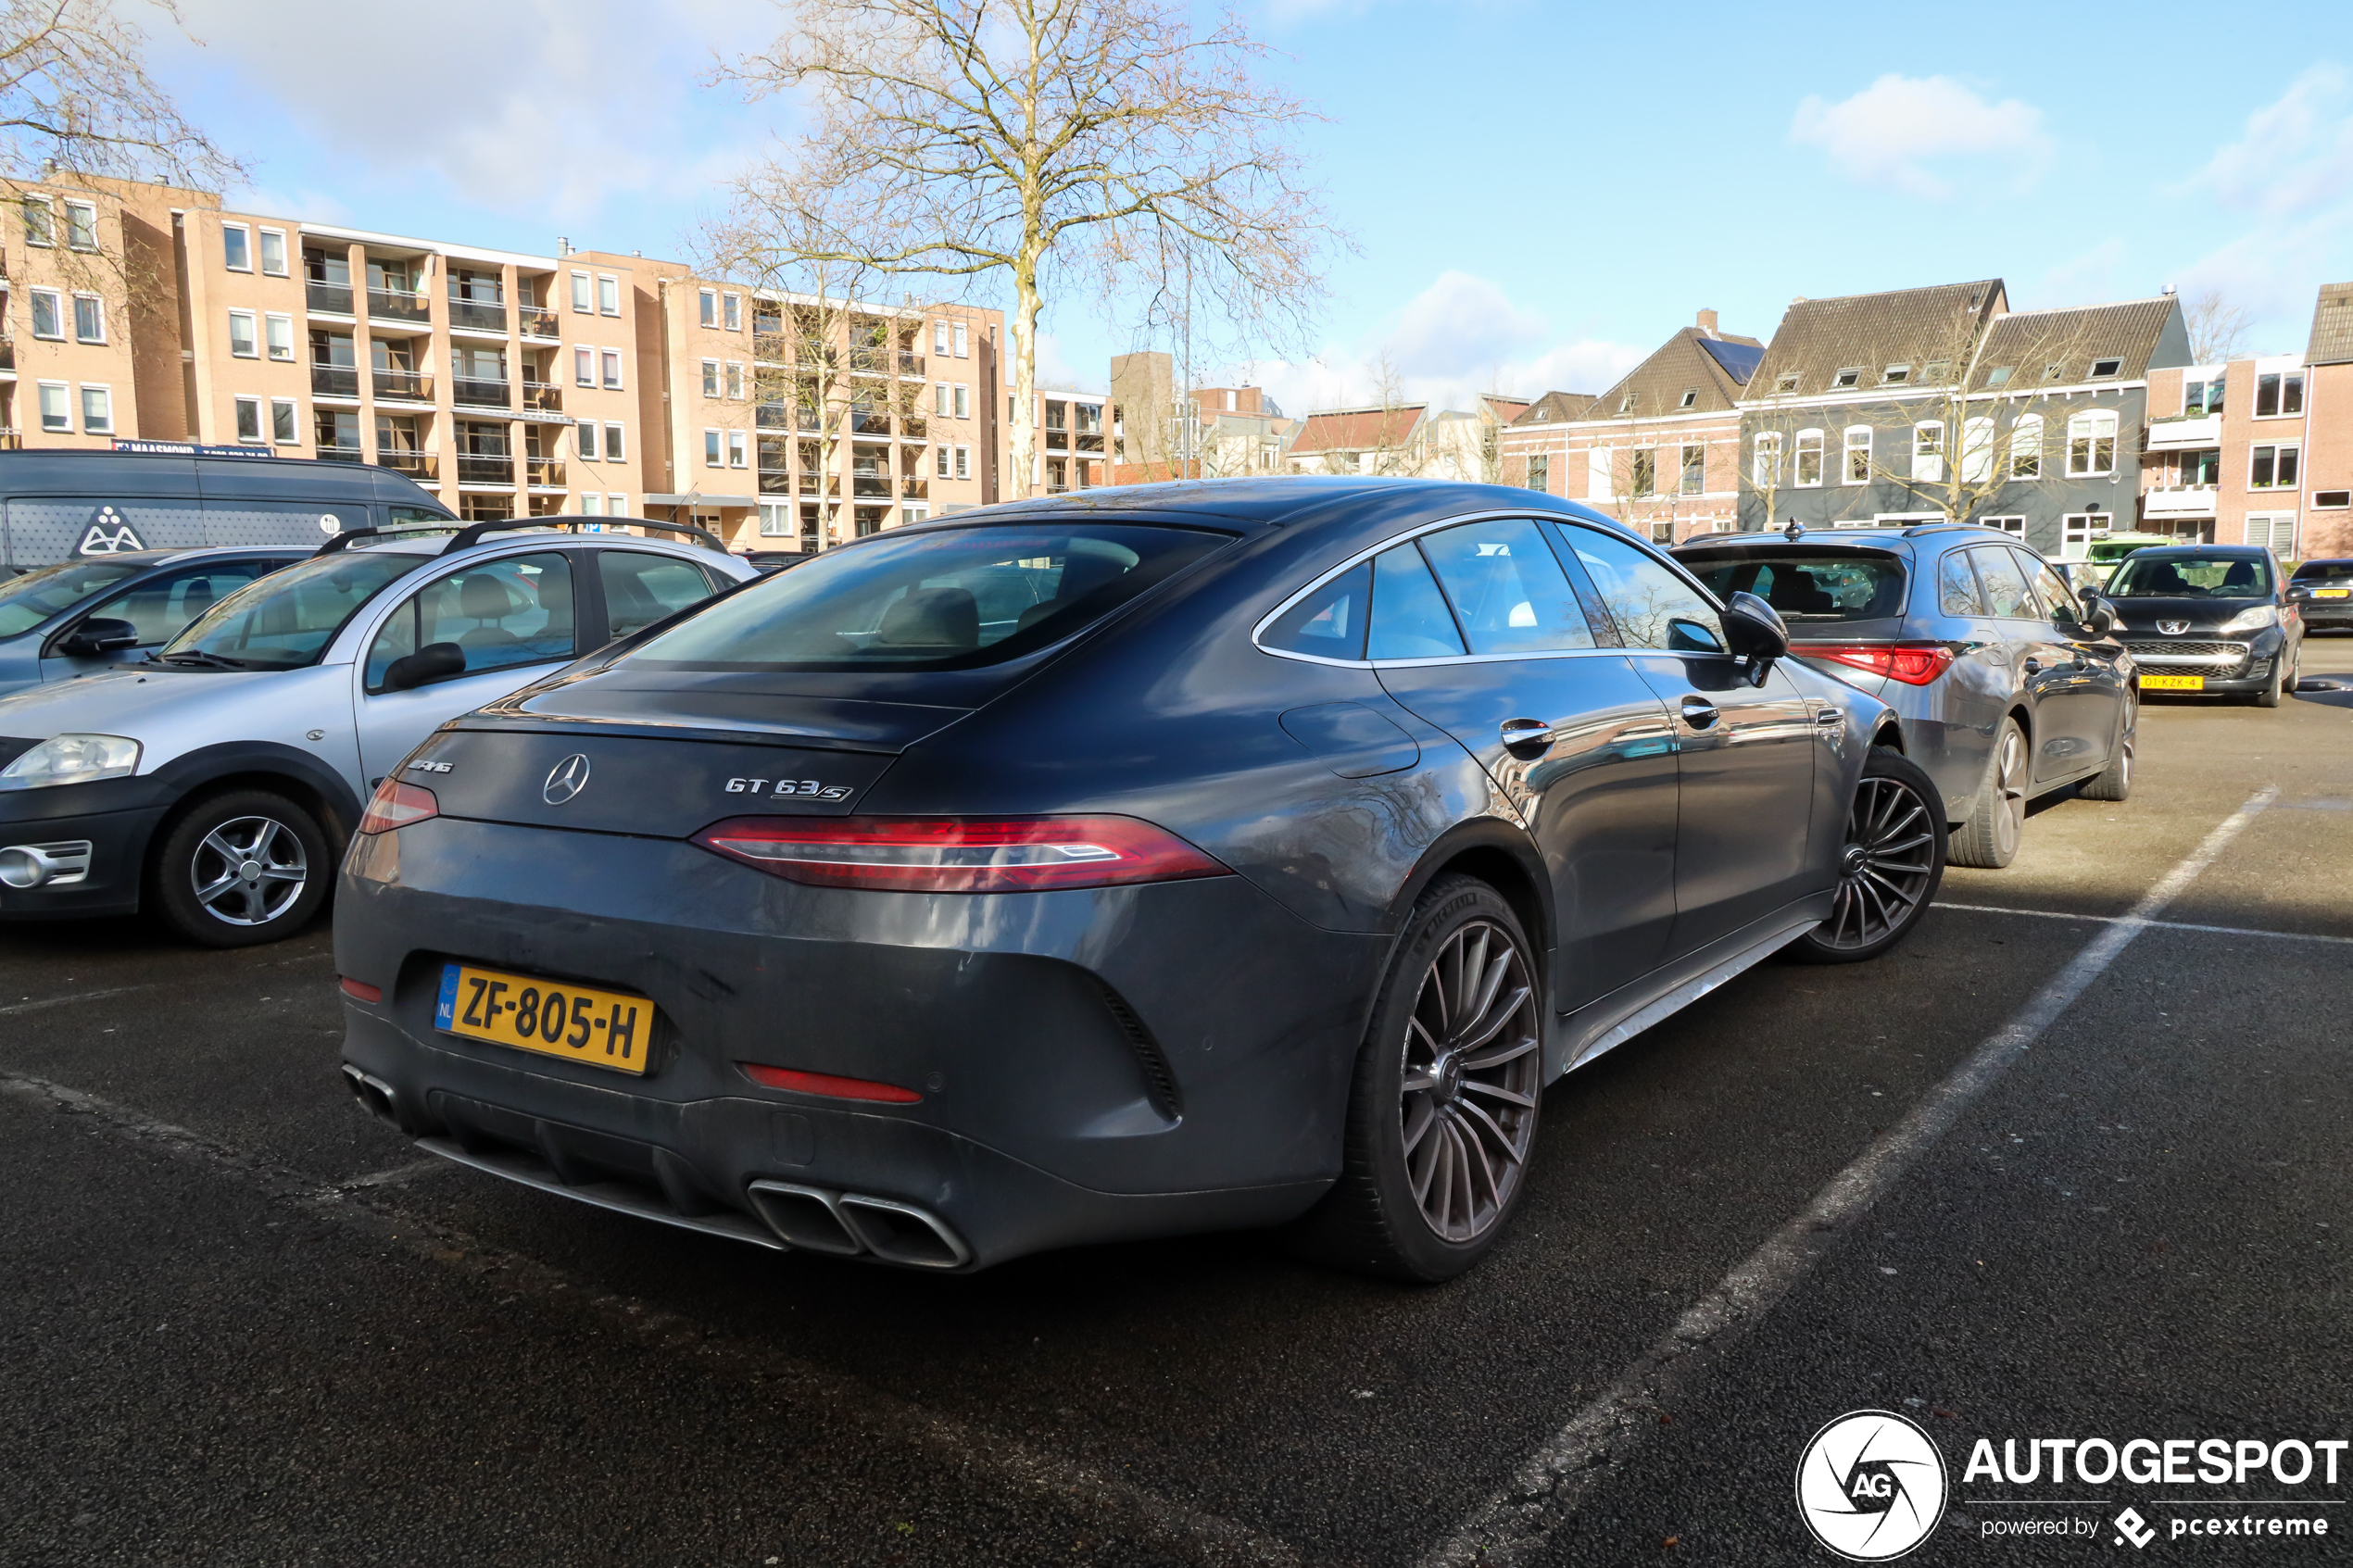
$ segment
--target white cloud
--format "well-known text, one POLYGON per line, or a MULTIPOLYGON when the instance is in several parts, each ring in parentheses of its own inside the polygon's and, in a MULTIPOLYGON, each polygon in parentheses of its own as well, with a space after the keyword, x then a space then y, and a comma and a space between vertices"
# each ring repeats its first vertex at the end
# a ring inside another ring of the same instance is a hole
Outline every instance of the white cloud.
POLYGON ((1944 76, 1908 78, 1890 73, 1837 104, 1810 94, 1797 106, 1789 134, 1793 144, 1817 145, 1842 172, 1857 182, 1886 186, 1936 200, 1952 193, 1950 182, 1924 166, 1927 160, 1993 159, 2020 184, 2031 181, 2053 150, 2039 110, 2015 98, 1991 104, 1967 85, 1944 76))

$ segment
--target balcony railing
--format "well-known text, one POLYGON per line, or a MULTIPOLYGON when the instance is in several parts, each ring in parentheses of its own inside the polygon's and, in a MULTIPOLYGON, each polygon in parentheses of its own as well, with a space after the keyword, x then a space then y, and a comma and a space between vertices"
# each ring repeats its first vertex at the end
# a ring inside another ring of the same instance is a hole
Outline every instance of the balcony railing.
POLYGON ((18 429, 11 427, 0 427, 0 449, 13 450, 21 448, 21 433, 18 429))
POLYGON ((459 454, 456 458, 459 481, 467 483, 512 485, 514 477, 512 457, 467 454, 459 454))
POLYGON ((891 429, 891 422, 888 415, 852 411, 850 422, 853 433, 889 435, 891 429))
POLYGON ((889 497, 893 492, 888 478, 862 475, 853 476, 852 495, 859 497, 889 497))
POLYGON ((559 337, 558 314, 551 308, 524 305, 517 307, 518 324, 522 335, 547 338, 559 337))
POLYGON ((404 290, 370 288, 367 294, 371 321, 403 322, 423 324, 430 320, 429 296, 404 290))
POLYGON ((922 356, 912 352, 901 351, 899 356, 899 369, 900 374, 910 376, 920 376, 925 374, 925 361, 922 356))
POLYGON ((837 497, 840 494, 838 478, 802 472, 799 477, 799 494, 812 495, 822 493, 830 497, 837 497))
POLYGON ((380 450, 378 464, 420 480, 438 480, 437 457, 432 453, 410 449, 380 450))
POLYGON ((786 358, 788 340, 781 332, 762 329, 755 325, 753 339, 753 353, 756 360, 773 363, 783 363, 786 358))
POLYGON ((793 489, 792 476, 787 473, 763 470, 759 474, 758 486, 760 493, 773 495, 790 495, 793 489))
POLYGON ((314 364, 311 368, 311 383, 314 395, 355 399, 359 395, 358 370, 353 368, 314 364))
POLYGON ((367 459, 361 447, 321 445, 317 447, 317 458, 321 460, 353 463, 364 463, 367 459))
POLYGON ((374 395, 381 399, 431 402, 434 396, 433 377, 428 373, 404 368, 377 368, 371 372, 374 395))
POLYGON ((923 418, 907 418, 900 421, 900 437, 904 440, 919 442, 926 441, 928 437, 927 422, 923 418))
POLYGON ((2217 489, 2214 485, 2153 488, 2143 495, 2143 511, 2145 516, 2176 518, 2188 517, 2207 518, 2216 516, 2217 489))
POLYGON ((449 301, 450 323, 452 327, 505 332, 508 323, 507 310, 503 302, 472 300, 452 296, 449 301))
POLYGON ((465 377, 452 378, 453 401, 463 405, 510 408, 510 383, 505 381, 465 377))
POLYGON ((764 429, 790 429, 792 411, 780 402, 770 401, 759 404, 755 410, 755 422, 757 427, 764 429))
POLYGON ((310 281, 306 282, 306 304, 309 311, 348 315, 354 314, 354 294, 349 284, 335 284, 310 281))
POLYGON ((927 482, 925 478, 911 476, 902 476, 900 484, 900 495, 905 499, 923 499, 927 497, 927 482))
POLYGON ((1103 436, 1099 433, 1082 433, 1077 435, 1076 443, 1076 450, 1088 453, 1101 453, 1104 449, 1103 436))
POLYGON ((527 408, 560 412, 561 407, 561 388, 560 383, 525 380, 522 384, 523 389, 523 407, 527 408))
POLYGON ((525 459, 528 483, 532 487, 562 488, 566 483, 566 465, 560 460, 540 458, 525 459))

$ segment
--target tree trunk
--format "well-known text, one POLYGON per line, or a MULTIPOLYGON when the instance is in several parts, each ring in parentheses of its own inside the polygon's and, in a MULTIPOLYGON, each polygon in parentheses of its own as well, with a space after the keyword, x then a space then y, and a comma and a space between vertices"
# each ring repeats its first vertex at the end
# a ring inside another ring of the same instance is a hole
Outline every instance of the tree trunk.
MULTIPOLYGON (((1009 329, 1013 350, 1011 404, 1007 423, 1008 469, 1000 479, 1000 500, 1028 496, 1031 491, 1036 458, 1036 354, 1038 324, 1041 305, 1036 280, 1036 262, 1026 257, 1014 269, 1015 307, 1009 329)), ((993 388, 984 395, 994 395, 993 388)))

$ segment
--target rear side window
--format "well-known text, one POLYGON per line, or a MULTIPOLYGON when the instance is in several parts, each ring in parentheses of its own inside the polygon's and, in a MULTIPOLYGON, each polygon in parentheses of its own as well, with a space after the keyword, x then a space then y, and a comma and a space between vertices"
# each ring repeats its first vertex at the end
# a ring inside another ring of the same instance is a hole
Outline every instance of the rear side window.
POLYGON ((1591 579, 1619 635, 1614 646, 1680 652, 1722 653, 1726 646, 1721 624, 1715 608, 1678 575, 1629 543, 1604 536, 1598 530, 1560 526, 1559 533, 1591 579))
POLYGON ((1339 660, 1360 660, 1365 657, 1367 615, 1373 571, 1372 563, 1367 560, 1316 589, 1273 621, 1260 641, 1263 647, 1339 660))
POLYGON ((1407 542, 1375 557, 1369 656, 1376 660, 1455 657, 1466 652, 1463 642, 1431 571, 1416 545, 1407 542))
POLYGON ((607 609, 609 636, 624 637, 710 596, 711 583, 698 565, 677 558, 633 550, 600 550, 596 553, 607 609))
POLYGON ((2334 560, 2331 561, 2308 561, 2298 565, 2290 581, 2300 582, 2324 581, 2334 583, 2353 582, 2353 561, 2334 560))
POLYGON ((1473 654, 1512 654, 1594 647, 1595 640, 1561 564, 1530 520, 1516 519, 1471 521, 1426 535, 1419 542, 1450 601, 1473 654))
POLYGON ((1938 583, 1939 610, 1942 615, 1957 617, 1978 617, 1985 613, 1975 575, 1969 563, 1967 551, 1953 551, 1944 556, 1939 563, 1938 583))
POLYGON ((1818 555, 1723 559, 1711 556, 1685 565, 1721 600, 1741 590, 1764 597, 1786 621, 1840 621, 1899 618, 1904 612, 1907 578, 1903 563, 1890 557, 1826 552, 1818 555))
POLYGON ((145 569, 140 563, 99 560, 65 562, 0 583, 0 638, 19 635, 59 612, 82 602, 145 569))
POLYGON ((995 664, 1047 646, 1084 629, 1232 538, 1202 530, 1088 522, 987 525, 882 534, 815 558, 719 601, 637 650, 628 661, 658 669, 701 671, 962 671, 995 664))
POLYGON ((1979 577, 1987 613, 1998 619, 2035 619, 2039 612, 2026 581, 2010 551, 2002 546, 1992 546, 1972 548, 1968 553, 1979 577))
POLYGON ((2034 586, 2045 609, 2054 619, 2078 624, 2083 621, 2081 608, 2069 585, 2050 565, 2036 558, 2020 557, 2020 564, 2032 570, 2034 586))
POLYGON ((569 658, 574 650, 574 608, 570 561, 561 553, 550 552, 480 562, 430 582, 397 608, 372 642, 366 659, 366 688, 380 691, 384 672, 394 660, 436 644, 455 645, 465 656, 464 674, 569 658))
POLYGON ((139 647, 160 646, 220 599, 276 569, 280 563, 258 558, 221 562, 182 573, 152 579, 93 609, 91 617, 126 620, 136 629, 139 647))

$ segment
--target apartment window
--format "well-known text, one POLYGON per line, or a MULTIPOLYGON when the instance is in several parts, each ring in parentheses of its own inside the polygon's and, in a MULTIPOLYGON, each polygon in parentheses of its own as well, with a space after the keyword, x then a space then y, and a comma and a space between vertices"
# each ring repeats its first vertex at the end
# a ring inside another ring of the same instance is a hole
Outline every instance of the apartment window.
POLYGON ((1997 366, 1990 369, 1986 372, 1983 384, 1988 389, 1997 388, 2007 383, 2016 368, 2009 366, 1997 366))
POLYGON ((719 468, 723 465, 722 449, 722 432, 714 428, 704 430, 705 458, 707 467, 719 468))
POLYGON ((598 281, 599 309, 601 314, 608 317, 617 317, 621 314, 619 279, 612 275, 599 275, 598 281))
POLYGON ((598 461, 598 425, 592 421, 577 421, 575 429, 575 451, 579 461, 598 461))
POLYGON ((587 492, 582 494, 580 500, 580 510, 582 515, 593 517, 601 515, 602 498, 598 493, 587 492))
POLYGON ((1527 487, 1533 491, 1543 492, 1549 489, 1549 454, 1536 454, 1529 457, 1528 464, 1527 487))
POLYGON ((1780 465, 1783 443, 1780 433, 1763 433, 1755 435, 1753 445, 1752 483, 1755 488, 1767 490, 1778 488, 1780 477, 1780 465))
POLYGON ((1919 421, 1914 428, 1912 476, 1917 481, 1940 482, 1944 479, 1945 428, 1942 421, 1919 421))
POLYGON ((1996 424, 1991 417, 1979 416, 1964 420, 1960 476, 1965 483, 1981 483, 1990 479, 1993 470, 1996 424))
POLYGON ((2219 485, 2221 476, 2221 452, 2218 447, 2181 453, 2177 458, 2179 482, 2183 486, 2198 487, 2219 485))
POLYGON ((742 400, 746 395, 743 365, 739 362, 728 362, 726 366, 726 395, 730 399, 742 400))
POLYGON ((607 493, 608 514, 616 517, 623 517, 629 515, 628 497, 625 493, 607 493))
POLYGON ((22 202, 25 241, 30 245, 46 247, 54 245, 54 210, 46 198, 27 195, 22 202))
POLYGON ((1985 516, 1976 520, 1981 526, 1996 529, 2023 540, 2025 521, 2022 515, 2012 516, 1985 516))
POLYGON ((1858 386, 1861 370, 1859 367, 1840 369, 1836 373, 1833 380, 1833 387, 1841 390, 1858 386))
POLYGON ((2296 487, 2299 482, 2300 448, 2297 445, 2266 445, 2251 447, 2248 487, 2259 489, 2296 487))
MULTIPOLYGON (((942 320, 933 322, 933 353, 937 356, 946 357, 951 353, 950 322, 942 320)), ((943 468, 942 476, 946 473, 943 468)))
POLYGON ((1799 374, 1792 372, 1780 375, 1777 380, 1776 388, 1778 394, 1793 394, 1797 390, 1799 383, 1799 374))
POLYGON ((960 480, 970 479, 971 473, 970 446, 959 445, 955 449, 955 477, 960 480))
POLYGON ((2227 374, 2219 374, 2208 380, 2191 380, 2185 383, 2183 411, 2185 415, 2213 414, 2223 411, 2227 374))
POLYGON ((249 311, 232 310, 228 313, 231 353, 233 357, 250 358, 258 357, 255 314, 249 311))
POLYGON ((1819 487, 1823 483, 1823 460, 1824 433, 1819 430, 1806 430, 1797 433, 1794 450, 1794 484, 1799 487, 1819 487))
POLYGON ((253 269, 250 230, 244 224, 224 224, 222 229, 224 250, 224 265, 230 270, 250 272, 253 269))
POLYGON ((1908 383, 1910 376, 1910 366, 1906 364, 1893 364, 1885 367, 1882 373, 1882 380, 1884 384, 1900 384, 1908 383))
POLYGON ((953 417, 960 420, 969 418, 969 386, 964 383, 956 383, 953 390, 953 417))
POLYGON ((1930 361, 1923 367, 1922 379, 1927 384, 1941 385, 1946 382, 1950 370, 1950 361, 1930 361))
POLYGON ((2095 411, 2075 415, 2069 422, 2069 472, 2071 476, 2104 475, 2113 471, 2118 418, 2113 411, 2095 411))
POLYGON ((2311 497, 2312 506, 2317 509, 2345 509, 2353 506, 2353 490, 2316 491, 2311 497))
POLYGON ((587 347, 576 347, 573 352, 576 384, 583 387, 595 386, 594 351, 587 347))
POLYGON ((96 230, 96 209, 93 204, 67 201, 66 206, 68 245, 70 248, 86 251, 95 251, 98 247, 96 230))
POLYGON ((1618 415, 1630 414, 1635 407, 1636 394, 1630 390, 1623 395, 1617 408, 1618 415))
POLYGON ((716 328, 719 323, 718 295, 716 290, 703 289, 698 294, 700 325, 707 328, 716 328))
POLYGON ((95 295, 78 294, 74 296, 73 307, 76 341, 84 344, 102 344, 106 342, 105 320, 103 301, 95 295))
POLYGON ((2009 471, 2011 479, 2039 479, 2044 442, 2044 421, 2040 415, 2028 414, 2020 417, 2014 422, 2009 445, 2009 471))
POLYGON ((1630 495, 1637 498, 1647 497, 1655 494, 1656 479, 1656 451, 1651 448, 1638 448, 1632 453, 1630 495))
POLYGON ((602 383, 605 388, 617 390, 623 388, 623 370, 622 354, 617 350, 606 349, 601 352, 602 374, 602 383))
POLYGON ((935 383, 935 412, 937 417, 950 417, 951 406, 951 390, 949 383, 935 383))
POLYGON ((1847 427, 1843 435, 1843 484, 1867 484, 1870 478, 1872 442, 1872 429, 1867 426, 1847 427))
POLYGON ((953 324, 952 332, 955 357, 960 358, 968 358, 967 328, 965 323, 958 322, 953 324))
POLYGON ((1670 546, 1674 542, 1674 524, 1671 519, 1654 521, 1649 526, 1650 538, 1654 544, 1663 546, 1670 546))
POLYGON ((1693 389, 1686 389, 1681 393, 1678 406, 1679 409, 1685 410, 1692 408, 1696 404, 1697 390, 1693 389))
POLYGON ((574 271, 570 274, 571 305, 574 313, 586 314, 594 313, 593 291, 591 275, 585 272, 574 271))
POLYGON ((273 313, 265 317, 265 329, 268 358, 273 361, 291 362, 295 358, 292 320, 290 315, 273 313))
POLYGON ((279 445, 298 445, 300 440, 297 427, 298 410, 296 399, 273 398, 271 404, 272 440, 279 445))
POLYGON ((38 395, 41 430, 49 433, 69 433, 71 429, 69 389, 65 383, 43 383, 39 385, 38 395))
POLYGON ((2093 360, 2089 379, 2103 379, 2115 377, 2121 372, 2121 358, 2105 357, 2093 360))
POLYGON ((2245 542, 2251 545, 2267 547, 2278 556, 2294 558, 2296 554, 2296 519, 2293 514, 2284 515, 2252 515, 2246 518, 2245 542))
POLYGON ((2084 514, 2065 514, 2062 519, 2063 558, 2081 559, 2088 555, 2089 547, 2095 537, 2106 535, 2114 514, 2095 512, 2084 514))
POLYGON ((741 331, 741 295, 730 293, 724 295, 723 307, 724 330, 731 332, 741 331))
POLYGON ((81 398, 83 433, 89 434, 112 434, 114 428, 111 417, 111 389, 102 385, 83 385, 81 389, 81 398))
POLYGON ((60 340, 63 336, 61 295, 55 291, 41 289, 29 290, 31 332, 36 338, 60 340))
POLYGON ((605 427, 605 449, 607 460, 617 462, 625 460, 624 426, 618 422, 608 422, 605 427))
POLYGON ((2302 413, 2304 377, 2299 373, 2266 373, 2258 376, 2254 415, 2259 418, 2296 416, 2302 413))
POLYGON ((707 398, 717 399, 721 395, 721 367, 719 361, 707 359, 701 362, 701 395, 707 398))
POLYGON ((261 401, 258 397, 240 396, 234 399, 236 435, 238 441, 245 443, 258 443, 261 442, 262 408, 261 401))
POLYGON ((2059 362, 2050 362, 2045 365, 2042 379, 2046 383, 2058 382, 2063 377, 2064 366, 2059 362))
POLYGON ((728 431, 726 434, 728 467, 737 469, 748 467, 748 440, 746 433, 739 431, 728 431))
POLYGON ((1680 450, 1680 493, 1688 495, 1701 495, 1705 489, 1705 448, 1704 444, 1684 444, 1680 450))
POLYGON ((945 479, 950 477, 952 455, 951 450, 948 445, 943 445, 936 447, 936 477, 945 479))
POLYGON ((264 228, 258 231, 258 244, 261 273, 269 276, 284 277, 288 275, 288 255, 285 231, 264 228))

